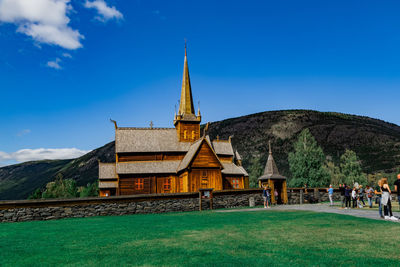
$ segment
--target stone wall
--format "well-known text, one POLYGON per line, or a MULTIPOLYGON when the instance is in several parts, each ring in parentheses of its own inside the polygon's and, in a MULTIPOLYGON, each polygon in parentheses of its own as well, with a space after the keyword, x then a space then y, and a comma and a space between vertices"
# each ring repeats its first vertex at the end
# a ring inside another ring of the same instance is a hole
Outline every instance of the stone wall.
MULTIPOLYGON (((8 201, 0 201, 0 222, 16 222, 38 220, 48 220, 66 218, 75 218, 97 216, 122 215, 135 214, 156 213, 190 211, 195 211, 199 210, 199 197, 198 193, 180 193, 176 194, 156 194, 129 196, 124 196, 101 198, 69 199, 46 200, 8 201)), ((257 189, 218 191, 214 192, 213 205, 214 209, 221 208, 244 207, 249 206, 249 198, 254 198, 256 206, 262 204, 261 190, 257 189)), ((210 200, 202 200, 204 210, 210 208, 210 200)))
MULTIPOLYGON (((173 212, 184 211, 195 211, 199 210, 199 197, 198 193, 179 193, 175 194, 156 194, 108 197, 106 198, 62 199, 40 200, 6 201, 0 201, 0 222, 15 222, 37 220, 45 220, 97 216, 137 214, 173 212)), ((245 189, 239 190, 217 191, 213 193, 213 209, 241 207, 248 207, 250 198, 254 199, 255 206, 263 205, 262 189, 245 189)), ((288 204, 300 204, 307 203, 307 199, 312 199, 318 202, 324 202, 329 201, 328 194, 325 189, 308 189, 306 194, 303 188, 288 188, 288 204)), ((210 205, 210 200, 202 200, 202 209, 209 209, 210 205)), ((336 201, 340 200, 340 193, 335 189, 334 200, 336 201)))

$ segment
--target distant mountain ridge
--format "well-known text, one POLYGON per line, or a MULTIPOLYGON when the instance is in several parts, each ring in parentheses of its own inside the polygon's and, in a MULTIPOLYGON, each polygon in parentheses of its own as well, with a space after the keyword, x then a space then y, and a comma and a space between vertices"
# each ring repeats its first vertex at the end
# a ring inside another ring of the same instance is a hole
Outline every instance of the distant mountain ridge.
MULTIPOLYGON (((381 171, 389 172, 400 166, 400 126, 380 120, 367 117, 331 112, 322 112, 307 110, 283 110, 279 111, 268 111, 210 123, 208 132, 211 138, 228 139, 231 135, 234 148, 238 150, 243 159, 243 164, 246 169, 250 168, 252 158, 260 158, 263 166, 267 159, 267 148, 268 140, 271 140, 275 159, 281 173, 291 178, 287 160, 288 153, 293 150, 293 142, 297 139, 297 135, 305 128, 309 128, 326 155, 331 157, 336 162, 346 148, 356 151, 362 162, 364 172, 371 173, 381 171)), ((0 199, 24 199, 37 188, 44 187, 46 183, 53 180, 58 173, 62 173, 64 179, 75 179, 80 186, 96 180, 98 175, 98 160, 105 162, 111 162, 115 160, 114 147, 114 141, 113 141, 76 159, 68 160, 49 160, 21 163, 0 168, 0 199)))

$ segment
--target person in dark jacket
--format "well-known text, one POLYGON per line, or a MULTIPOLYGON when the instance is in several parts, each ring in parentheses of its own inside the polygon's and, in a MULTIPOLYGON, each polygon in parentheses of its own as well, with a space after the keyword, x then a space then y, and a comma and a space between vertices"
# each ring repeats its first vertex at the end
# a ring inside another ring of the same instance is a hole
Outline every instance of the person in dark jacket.
POLYGON ((345 191, 345 197, 346 205, 345 209, 351 208, 351 197, 352 189, 348 186, 346 186, 345 191))

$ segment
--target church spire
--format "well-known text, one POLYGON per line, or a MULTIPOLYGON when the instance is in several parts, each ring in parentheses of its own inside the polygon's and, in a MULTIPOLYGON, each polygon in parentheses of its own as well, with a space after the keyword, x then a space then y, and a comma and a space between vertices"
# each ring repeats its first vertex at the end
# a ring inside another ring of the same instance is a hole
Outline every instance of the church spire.
POLYGON ((185 41, 185 51, 184 64, 183 77, 182 84, 181 97, 178 116, 179 115, 194 114, 194 107, 192 95, 191 86, 187 58, 187 54, 186 39, 185 41))

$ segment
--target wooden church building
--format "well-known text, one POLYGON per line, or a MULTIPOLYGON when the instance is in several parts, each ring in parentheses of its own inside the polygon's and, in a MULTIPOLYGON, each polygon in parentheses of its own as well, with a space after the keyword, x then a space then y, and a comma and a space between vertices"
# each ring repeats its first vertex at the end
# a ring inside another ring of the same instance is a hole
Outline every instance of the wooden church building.
POLYGON ((264 170, 264 174, 258 178, 260 188, 261 187, 268 186, 270 190, 271 194, 271 202, 275 204, 288 204, 287 188, 287 184, 286 177, 280 174, 272 154, 271 144, 269 141, 269 153, 266 165, 264 170), (275 196, 275 191, 277 192, 277 196, 275 196))
POLYGON ((205 129, 202 133, 200 129, 201 117, 200 110, 195 114, 187 59, 186 46, 185 48, 184 66, 179 113, 175 114, 173 122, 174 128, 151 128, 118 127, 115 122, 115 152, 116 158, 114 163, 105 163, 99 162, 99 182, 100 196, 127 195, 137 194, 158 193, 196 192, 202 188, 212 188, 216 190, 248 188, 248 174, 242 166, 239 153, 234 151, 230 140, 211 140, 205 129))

